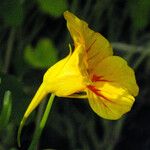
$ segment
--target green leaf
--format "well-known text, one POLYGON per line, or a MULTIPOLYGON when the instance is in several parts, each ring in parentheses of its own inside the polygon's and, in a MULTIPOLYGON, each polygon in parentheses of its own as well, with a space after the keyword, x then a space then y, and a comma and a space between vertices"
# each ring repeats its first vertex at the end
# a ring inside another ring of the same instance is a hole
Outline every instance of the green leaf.
POLYGON ((38 3, 40 8, 43 12, 47 13, 55 17, 57 17, 61 16, 64 11, 67 10, 67 1, 65 0, 37 0, 38 3))
MULTIPOLYGON (((9 75, 0 75, 1 80, 0 89, 0 100, 2 100, 5 92, 6 91, 8 90, 11 91, 12 101, 12 108, 10 120, 16 123, 17 124, 19 124, 21 119, 22 119, 24 113, 26 108, 28 105, 30 101, 30 99, 26 96, 24 91, 23 90, 23 84, 19 81, 18 80, 16 77, 9 75)), ((0 109, 2 109, 2 101, 0 101, 0 109)))
POLYGON ((3 102, 2 110, 0 116, 0 130, 3 130, 8 125, 11 113, 12 105, 11 93, 9 90, 5 92, 3 102))
POLYGON ((26 62, 32 66, 32 67, 37 68, 41 68, 39 69, 46 68, 47 68, 51 66, 55 63, 56 63, 58 59, 56 58, 58 58, 57 53, 57 51, 53 43, 48 39, 41 39, 37 44, 35 48, 34 48, 31 46, 30 45, 25 48, 24 59, 25 57, 26 62))
POLYGON ((150 0, 128 0, 129 10, 129 12, 133 22, 133 26, 136 31, 144 29, 148 24, 150 19, 150 0))
POLYGON ((9 26, 16 26, 21 25, 21 24, 23 20, 23 7, 22 9, 21 1, 19 0, 3 0, 0 5, 0 12, 2 15, 4 22, 9 26))

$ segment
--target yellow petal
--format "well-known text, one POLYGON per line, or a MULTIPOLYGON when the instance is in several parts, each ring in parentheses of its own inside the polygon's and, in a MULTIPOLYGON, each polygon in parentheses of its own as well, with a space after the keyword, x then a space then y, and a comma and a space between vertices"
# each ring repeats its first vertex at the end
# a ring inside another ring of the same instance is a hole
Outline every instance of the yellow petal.
MULTIPOLYGON (((91 73, 91 77, 93 75, 97 75, 101 77, 105 80, 107 80, 111 83, 112 83, 117 86, 119 86, 123 88, 128 91, 131 95, 136 96, 138 95, 139 90, 138 86, 136 82, 134 71, 133 69, 129 67, 126 61, 120 57, 116 56, 112 56, 105 59, 96 65, 91 73)), ((101 81, 97 82, 95 82, 95 85, 98 86, 101 81)))
POLYGON ((89 103, 94 112, 98 114, 100 116, 106 119, 114 120, 118 119, 124 114, 130 110, 132 106, 134 101, 134 97, 132 96, 125 90, 123 88, 112 85, 109 83, 101 83, 101 86, 97 89, 96 90, 96 86, 94 90, 90 89, 87 91, 89 99, 89 103))
POLYGON ((82 72, 84 72, 84 64, 83 59, 82 59, 84 54, 83 52, 83 48, 80 44, 71 55, 60 61, 53 66, 45 73, 43 82, 46 86, 47 91, 48 91, 51 93, 53 93, 58 96, 62 96, 62 97, 70 95, 81 90, 85 88, 85 84, 84 83, 86 79, 86 76, 83 76, 82 72))
POLYGON ((64 11, 64 16, 67 22, 67 26, 74 41, 74 43, 75 47, 76 47, 81 44, 84 46, 84 49, 87 54, 87 60, 89 64, 89 69, 93 69, 90 67, 94 65, 98 62, 107 57, 112 55, 113 53, 112 48, 109 42, 99 33, 95 32, 89 28, 87 23, 85 21, 81 20, 71 13, 67 11, 65 13, 64 11))

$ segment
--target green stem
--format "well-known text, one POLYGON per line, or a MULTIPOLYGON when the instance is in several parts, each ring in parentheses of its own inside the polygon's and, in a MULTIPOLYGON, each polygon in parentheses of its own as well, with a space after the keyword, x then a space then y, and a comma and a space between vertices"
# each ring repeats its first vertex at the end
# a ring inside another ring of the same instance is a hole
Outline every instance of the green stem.
MULTIPOLYGON (((44 109, 46 105, 46 100, 43 100, 40 105, 38 110, 38 113, 37 112, 36 127, 35 127, 35 131, 38 130, 39 127, 39 125, 42 118, 42 116, 44 111, 44 109)), ((37 149, 38 146, 38 143, 37 144, 35 149, 37 149)), ((33 137, 35 136, 38 136, 34 133, 33 137)), ((33 138, 33 139, 35 139, 33 138)), ((38 141, 37 141, 38 142, 38 141)))
POLYGON ((53 102, 53 101, 55 97, 54 93, 53 95, 52 93, 49 99, 48 103, 46 107, 46 109, 41 120, 40 124, 38 125, 37 126, 33 136, 33 138, 28 150, 32 150, 36 149, 36 148, 38 144, 38 142, 40 138, 42 132, 44 128, 46 123, 51 109, 53 102))
POLYGON ((15 38, 14 39, 15 35, 15 30, 13 27, 10 32, 10 34, 8 40, 6 51, 5 60, 4 61, 3 72, 6 73, 7 73, 9 68, 11 56, 13 47, 14 40, 15 38))

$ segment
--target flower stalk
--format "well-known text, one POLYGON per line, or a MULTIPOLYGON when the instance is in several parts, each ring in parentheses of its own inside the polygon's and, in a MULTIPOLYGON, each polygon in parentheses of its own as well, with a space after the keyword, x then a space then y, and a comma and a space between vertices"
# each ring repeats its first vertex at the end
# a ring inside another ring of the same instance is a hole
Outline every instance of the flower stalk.
POLYGON ((32 150, 36 148, 34 147, 37 147, 38 142, 40 138, 42 132, 44 128, 46 123, 51 109, 55 96, 54 94, 50 94, 52 95, 50 97, 44 113, 40 123, 41 124, 37 125, 35 132, 34 131, 33 139, 30 145, 29 150, 32 150))

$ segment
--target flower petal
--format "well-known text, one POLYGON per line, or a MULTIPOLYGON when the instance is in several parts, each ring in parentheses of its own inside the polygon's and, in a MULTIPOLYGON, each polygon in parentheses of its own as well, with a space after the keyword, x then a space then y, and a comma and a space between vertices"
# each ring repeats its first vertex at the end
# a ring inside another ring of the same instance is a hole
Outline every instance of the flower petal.
POLYGON ((113 53, 112 48, 110 44, 107 39, 104 38, 100 33, 96 32, 95 32, 89 28, 87 23, 85 21, 81 20, 71 13, 67 11, 65 13, 64 11, 64 16, 67 21, 67 26, 74 41, 75 47, 76 47, 81 44, 84 45, 84 49, 87 54, 87 60, 89 64, 89 69, 91 69, 91 66, 95 65, 95 63, 96 63, 107 57, 112 55, 113 53))
POLYGON ((101 85, 98 89, 94 88, 92 88, 88 87, 87 93, 89 98, 89 103, 94 112, 98 114, 100 116, 106 119, 114 120, 118 119, 124 114, 130 110, 132 106, 134 101, 134 97, 130 95, 127 91, 122 88, 112 85, 109 83, 101 83, 101 85))
POLYGON ((101 82, 101 78, 99 82, 95 82, 95 85, 99 87, 99 83, 102 82, 108 82, 117 86, 121 86, 119 87, 123 88, 128 91, 131 95, 136 96, 138 95, 139 89, 135 79, 135 75, 133 69, 129 67, 126 61, 120 57, 116 56, 112 56, 105 59, 96 65, 92 72, 91 71, 91 76, 96 75, 102 77, 102 81, 101 82))
POLYGON ((85 78, 82 73, 84 69, 83 56, 83 48, 80 44, 75 50, 71 56, 69 56, 62 60, 57 63, 53 66, 45 73, 43 82, 46 86, 48 91, 51 93, 53 93, 58 96, 62 96, 62 97, 70 95, 81 90, 85 88, 85 86, 84 82, 85 78))

